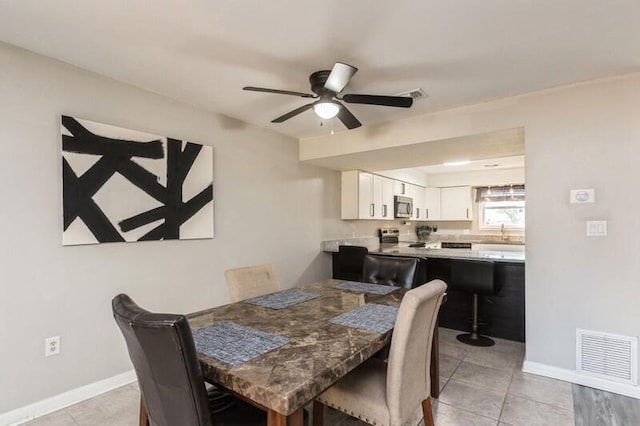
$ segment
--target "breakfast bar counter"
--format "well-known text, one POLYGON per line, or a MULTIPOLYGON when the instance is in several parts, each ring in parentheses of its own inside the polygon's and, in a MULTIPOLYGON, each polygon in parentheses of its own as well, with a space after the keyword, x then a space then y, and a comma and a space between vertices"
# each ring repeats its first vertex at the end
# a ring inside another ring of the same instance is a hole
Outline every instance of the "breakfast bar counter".
MULTIPOLYGON (((487 324, 482 328, 482 332, 490 336, 521 342, 525 342, 525 252, 506 250, 483 250, 440 248, 408 247, 409 244, 380 244, 377 238, 364 237, 360 239, 334 240, 322 242, 322 250, 327 253, 331 253, 333 258, 333 278, 343 278, 343 262, 339 261, 338 249, 340 245, 362 246, 367 248, 369 254, 388 256, 415 257, 421 259, 418 268, 416 282, 427 282, 434 279, 440 279, 452 286, 447 290, 448 301, 441 309, 439 319, 441 326, 464 331, 469 331, 469 318, 472 311, 472 298, 470 294, 456 289, 455 283, 451 279, 452 264, 459 260, 471 260, 481 262, 490 262, 494 264, 493 273, 495 287, 499 291, 494 295, 480 297, 479 303, 482 316, 487 324)), ((511 248, 503 244, 494 244, 496 248, 511 248)), ((492 246, 487 243, 481 243, 483 247, 492 246)), ((350 269, 357 269, 357 265, 352 265, 350 269)))
POLYGON ((520 263, 525 263, 525 253, 516 251, 482 250, 460 249, 448 249, 446 248, 438 249, 403 247, 391 247, 387 248, 380 248, 376 250, 369 250, 370 253, 375 253, 388 255, 433 258, 461 259, 472 260, 489 260, 497 262, 520 263))

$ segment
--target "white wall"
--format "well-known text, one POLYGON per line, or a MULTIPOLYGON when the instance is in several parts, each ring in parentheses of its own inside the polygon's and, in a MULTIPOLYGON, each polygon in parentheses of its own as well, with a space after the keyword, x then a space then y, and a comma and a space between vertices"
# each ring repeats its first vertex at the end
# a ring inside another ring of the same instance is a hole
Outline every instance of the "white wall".
MULTIPOLYGON (((441 139, 451 137, 524 126, 525 132, 525 159, 527 195, 526 335, 527 343, 526 362, 539 372, 575 380, 575 329, 582 328, 633 336, 640 334, 640 318, 638 314, 640 263, 637 258, 640 251, 640 204, 635 186, 640 180, 640 169, 637 165, 640 154, 640 74, 614 79, 591 82, 409 119, 334 135, 330 138, 318 138, 301 141, 301 160, 441 139), (597 203, 580 205, 569 204, 568 194, 571 188, 595 188, 597 203), (605 238, 586 238, 585 220, 607 219, 609 236, 605 238)), ((627 387, 624 392, 640 396, 640 390, 627 387)))
POLYGON ((274 263, 284 287, 330 277, 330 257, 320 251, 320 241, 351 232, 352 227, 340 221, 340 173, 302 164, 298 160, 298 144, 295 140, 174 101, 7 45, 0 44, 0 174, 2 201, 0 220, 4 227, 0 248, 2 275, 0 282, 0 417, 7 412, 78 387, 123 373, 131 368, 123 342, 109 310, 111 298, 122 291, 129 294, 144 307, 158 311, 189 312, 228 302, 223 272, 227 268, 264 262, 274 263), (62 247, 60 114, 65 114, 128 128, 191 140, 214 147, 215 239, 62 247), (44 358, 44 338, 61 335, 61 355, 44 358))

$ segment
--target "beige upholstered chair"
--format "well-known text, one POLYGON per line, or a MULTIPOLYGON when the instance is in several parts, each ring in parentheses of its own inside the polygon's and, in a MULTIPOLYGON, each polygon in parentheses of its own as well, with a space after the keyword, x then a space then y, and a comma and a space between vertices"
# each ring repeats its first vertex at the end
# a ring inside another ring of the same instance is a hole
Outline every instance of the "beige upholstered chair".
POLYGON ((279 291, 279 284, 275 270, 271 264, 258 265, 225 270, 225 278, 227 282, 230 300, 233 303, 252 298, 279 291))
POLYGON ((319 396, 314 402, 314 426, 320 426, 323 421, 324 404, 376 426, 415 426, 424 415, 424 426, 433 426, 433 420, 430 397, 430 366, 432 337, 440 305, 447 287, 445 283, 439 280, 434 280, 406 293, 401 303, 392 337, 388 366, 383 360, 372 358, 348 374, 319 396))

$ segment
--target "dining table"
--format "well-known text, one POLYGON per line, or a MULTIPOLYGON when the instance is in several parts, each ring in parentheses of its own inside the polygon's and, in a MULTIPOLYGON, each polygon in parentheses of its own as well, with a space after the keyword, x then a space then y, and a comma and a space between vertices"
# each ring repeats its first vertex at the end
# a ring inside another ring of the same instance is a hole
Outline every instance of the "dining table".
MULTIPOLYGON (((305 406, 334 383, 389 344, 396 313, 407 289, 330 279, 325 281, 285 290, 256 298, 209 309, 187 315, 205 379, 267 412, 267 426, 302 426, 305 406)), ((434 340, 431 366, 432 394, 438 390, 437 334, 434 340)))

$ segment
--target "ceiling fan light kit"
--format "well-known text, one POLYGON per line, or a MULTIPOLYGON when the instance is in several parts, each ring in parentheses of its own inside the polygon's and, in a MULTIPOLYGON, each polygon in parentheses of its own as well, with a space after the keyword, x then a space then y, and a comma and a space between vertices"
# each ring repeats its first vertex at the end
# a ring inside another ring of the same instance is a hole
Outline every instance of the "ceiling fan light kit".
POLYGON ((342 92, 358 69, 348 64, 337 62, 331 71, 327 70, 316 71, 309 76, 312 91, 315 95, 307 93, 249 86, 245 86, 242 90, 288 95, 308 98, 319 99, 318 101, 304 105, 273 120, 274 123, 279 123, 294 117, 311 108, 321 119, 329 119, 337 116, 347 129, 352 129, 362 126, 358 120, 339 100, 349 103, 386 106, 408 108, 412 106, 413 98, 406 96, 387 96, 379 95, 347 94, 339 99, 338 94, 342 92))
POLYGON ((313 109, 316 115, 323 119, 330 119, 334 117, 339 113, 340 107, 337 103, 330 101, 323 101, 314 103, 313 109))

